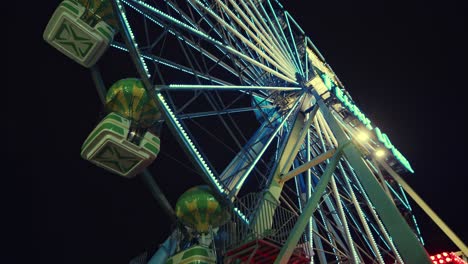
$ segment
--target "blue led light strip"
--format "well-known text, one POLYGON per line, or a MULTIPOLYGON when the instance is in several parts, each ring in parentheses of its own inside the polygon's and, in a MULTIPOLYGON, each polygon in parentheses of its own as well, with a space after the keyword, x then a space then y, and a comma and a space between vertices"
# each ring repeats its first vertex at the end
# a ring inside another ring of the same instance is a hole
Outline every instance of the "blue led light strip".
MULTIPOLYGON (((268 36, 268 37, 271 41, 273 41, 272 45, 277 47, 277 49, 282 55, 284 57, 288 60, 292 61, 292 57, 291 59, 290 56, 286 51, 285 48, 275 36, 268 25, 267 25, 265 20, 264 20, 262 15, 259 12, 257 8, 254 6, 250 0, 250 4, 252 8, 250 8, 246 2, 247 1, 240 1, 240 2, 244 9, 248 14, 253 22, 260 31, 263 36, 268 36), (258 17, 259 19, 256 18, 258 17)), ((232 3, 236 2, 234 0, 230 0, 231 4, 232 3)), ((296 65, 294 67, 297 69, 296 65)))
MULTIPOLYGON (((256 66, 251 64, 249 65, 246 61, 241 58, 237 60, 242 61, 243 65, 239 63, 231 57, 231 55, 227 53, 225 53, 228 58, 232 61, 235 61, 236 65, 240 68, 245 68, 249 70, 255 77, 254 79, 247 71, 245 73, 257 83, 259 78, 262 74, 261 70, 257 67, 256 66)), ((192 6, 192 7, 200 16, 221 39, 224 39, 223 35, 220 34, 216 28, 208 18, 208 16, 204 15, 199 8, 190 1, 187 2, 192 6)), ((244 48, 240 45, 239 41, 233 36, 231 32, 227 31, 223 32, 228 35, 230 39, 232 39, 236 46, 238 50, 246 50, 251 58, 252 56, 253 58, 252 52, 250 49, 246 49, 244 44, 244 48)), ((220 47, 216 46, 220 51, 224 53, 220 47)), ((209 5, 206 3, 205 1, 205 5, 209 5)))
POLYGON ((296 54, 297 61, 299 64, 300 69, 302 74, 304 71, 301 60, 299 56, 298 49, 297 51, 297 46, 292 30, 289 20, 290 16, 291 17, 288 12, 284 12, 284 16, 285 16, 289 31, 291 39, 293 43, 294 50, 295 56, 296 54))
MULTIPOLYGON (((218 62, 218 59, 216 57, 205 50, 200 48, 193 44, 190 40, 185 37, 182 36, 182 37, 172 30, 169 29, 168 32, 182 41, 192 48, 200 52, 205 56, 214 62, 218 62)), ((163 25, 150 16, 144 12, 143 12, 135 6, 124 0, 121 1, 123 2, 136 11, 141 14, 154 23, 163 28, 165 28, 164 25, 163 25)), ((234 76, 238 76, 234 69, 233 69, 223 62, 220 62, 219 65, 224 69, 228 71, 234 75, 234 76)), ((248 72, 244 72, 244 74, 248 76, 251 80, 255 80, 248 72)), ((223 54, 227 54, 227 53, 223 51, 220 47, 216 46, 218 50, 220 50, 223 54)), ((250 84, 251 82, 247 80, 243 80, 246 82, 250 84)), ((187 21, 191 24, 193 23, 189 21, 187 21)), ((183 16, 186 21, 187 19, 183 16)))
POLYGON ((267 21, 270 26, 266 26, 266 28, 270 33, 271 35, 277 37, 273 39, 280 44, 280 47, 294 64, 297 71, 299 68, 290 51, 288 52, 287 48, 290 46, 285 43, 285 39, 280 36, 277 29, 275 25, 268 14, 268 13, 264 7, 263 8, 263 3, 259 2, 258 5, 260 8, 264 15, 260 14, 260 13, 256 6, 258 6, 251 0, 249 0, 250 5, 253 9, 257 15, 259 17, 263 17, 262 22, 266 23, 265 20, 267 21))
POLYGON ((135 37, 129 23, 122 5, 121 6, 120 1, 116 1, 118 9, 119 9, 121 17, 124 23, 126 29, 125 32, 129 35, 131 44, 134 45, 136 55, 139 60, 141 65, 142 65, 145 72, 147 78, 150 78, 151 76, 145 61, 141 55, 138 46, 137 42, 135 41, 135 37))
MULTIPOLYGON (((218 192, 225 197, 228 192, 220 183, 190 138, 180 122, 179 122, 163 96, 160 92, 155 94, 150 95, 156 100, 157 100, 168 120, 177 131, 181 139, 205 175, 209 177, 214 187, 216 187, 218 192)), ((148 80, 149 76, 148 70, 141 55, 127 19, 126 18, 124 9, 119 0, 114 0, 114 10, 119 13, 118 16, 121 21, 121 26, 127 41, 131 48, 130 55, 131 53, 133 59, 136 56, 138 60, 134 60, 136 66, 142 78, 145 78, 145 88, 150 93, 148 80)), ((239 217, 245 222, 249 224, 247 217, 237 208, 233 208, 239 217)))
POLYGON ((191 33, 209 42, 222 48, 226 51, 259 67, 273 75, 279 78, 294 84, 298 83, 293 79, 262 64, 254 59, 247 56, 246 55, 230 46, 228 46, 199 30, 194 28, 167 14, 153 7, 142 1, 132 1, 137 4, 144 9, 151 11, 151 14, 157 15, 160 18, 169 22, 173 25, 186 30, 191 33))
MULTIPOLYGON (((282 29, 281 25, 277 16, 274 8, 269 0, 267 0, 268 6, 269 6, 274 18, 275 18, 276 24, 282 37, 283 42, 285 43, 293 62, 296 66, 296 70, 300 72, 301 68, 298 63, 297 58, 294 54, 291 48, 291 43, 287 41, 286 35, 282 29)), ((289 30, 291 29, 289 28, 288 28, 289 30)))
MULTIPOLYGON (((278 63, 271 57, 264 52, 265 49, 261 49, 258 47, 242 34, 233 26, 226 22, 222 17, 218 15, 207 6, 206 6, 198 0, 193 0, 202 8, 223 26, 227 30, 233 33, 236 37, 240 39, 241 42, 245 44, 251 49, 255 51, 259 56, 265 60, 272 66, 279 70, 281 73, 274 71, 269 72, 276 75, 282 79, 294 83, 294 70, 292 69, 286 68, 285 69, 286 65, 282 65, 278 63), (279 76, 283 75, 283 77, 279 76)), ((235 16, 226 6, 225 10, 232 13, 225 13, 230 15, 235 17, 235 16)), ((268 68, 268 65, 260 64, 259 67, 263 66, 268 68)), ((255 59, 251 64, 256 62, 255 59)), ((268 54, 269 48, 267 52, 268 54)))
POLYGON ((160 85, 155 87, 156 89, 167 90, 192 90, 196 89, 207 90, 265 90, 284 91, 288 91, 301 90, 301 87, 287 87, 265 86, 250 86, 228 85, 202 85, 180 84, 171 84, 169 85, 160 85))
MULTIPOLYGON (((209 176, 210 179, 219 192, 225 196, 230 192, 222 186, 218 179, 214 174, 211 169, 202 156, 188 135, 184 127, 179 121, 161 93, 157 93, 157 98, 160 104, 168 115, 170 123, 176 127, 183 142, 197 162, 203 171, 205 175, 209 176)), ((234 208, 234 210, 242 220, 249 224, 249 220, 247 218, 238 208, 234 208)))
MULTIPOLYGON (((153 55, 149 55, 143 52, 142 57, 143 57, 152 61, 179 71, 193 75, 194 73, 190 68, 159 57, 153 55)), ((232 85, 232 84, 211 76, 195 71, 195 73, 199 77, 206 80, 222 85, 232 85)), ((114 43, 111 43, 111 47, 117 48, 117 49, 128 52, 128 49, 124 47, 124 45, 116 42, 112 42, 114 43)))
POLYGON ((270 137, 263 147, 258 153, 257 156, 251 163, 235 186, 232 191, 232 193, 234 193, 238 192, 241 188, 243 184, 254 167, 268 147, 272 141, 283 127, 284 127, 288 119, 291 115, 298 107, 300 102, 301 102, 304 95, 301 95, 290 110, 289 111, 286 116, 283 117, 283 120, 278 126, 275 130, 270 136, 270 137))
POLYGON ((417 222, 413 212, 412 213, 412 208, 407 198, 404 190, 400 184, 398 184, 399 186, 400 192, 401 192, 403 197, 411 212, 413 221, 415 225, 418 236, 420 241, 421 241, 422 245, 425 245, 425 243, 420 230, 417 222))

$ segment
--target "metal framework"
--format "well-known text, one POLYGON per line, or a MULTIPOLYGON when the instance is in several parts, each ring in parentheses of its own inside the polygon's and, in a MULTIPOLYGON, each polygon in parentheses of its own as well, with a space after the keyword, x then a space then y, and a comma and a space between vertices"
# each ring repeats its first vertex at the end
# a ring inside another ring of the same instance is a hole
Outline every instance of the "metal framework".
MULTIPOLYGON (((118 51, 128 52, 147 91, 162 113, 164 122, 187 154, 196 171, 215 192, 220 201, 231 210, 234 218, 232 222, 242 227, 244 237, 250 234, 263 238, 281 233, 285 239, 274 242, 281 245, 275 263, 286 263, 299 247, 311 263, 372 263, 432 263, 423 247, 424 243, 400 181, 389 181, 395 173, 409 171, 401 155, 380 131, 366 142, 357 140, 359 131, 369 129, 370 124, 355 106, 339 80, 310 39, 283 6, 277 0, 149 0, 113 0, 113 9, 120 26, 120 36, 110 45, 118 51), (380 147, 389 149, 385 159, 375 159, 372 154, 380 147), (253 192, 258 194, 255 199, 247 203, 241 197, 253 192)), ((143 176, 156 198, 170 217, 174 219, 174 212, 147 170, 143 176)), ((92 74, 102 100, 105 92, 98 67, 92 67, 92 74)))
POLYGON ((354 147, 342 150, 344 142, 352 138, 351 134, 346 135, 331 113, 331 104, 324 103, 319 88, 305 82, 319 75, 320 68, 313 66, 325 62, 309 59, 306 49, 317 50, 308 45, 308 40, 289 14, 275 1, 215 1, 211 2, 194 0, 184 2, 166 1, 162 4, 129 0, 114 2, 114 10, 120 22, 126 48, 119 44, 113 46, 128 50, 147 89, 163 113, 164 120, 182 145, 200 174, 226 204, 232 207, 234 213, 261 234, 272 224, 277 208, 266 206, 266 201, 278 204, 282 201, 301 215, 276 262, 283 262, 289 258, 299 239, 305 234, 313 251, 313 233, 319 233, 315 250, 321 254, 317 261, 326 262, 333 256, 324 256, 324 252, 332 252, 337 261, 347 259, 357 263, 375 259, 384 264, 383 253, 396 260, 422 263, 428 260, 421 244, 382 188, 362 158, 362 153, 354 147), (257 178, 257 191, 265 192, 255 215, 266 215, 270 222, 259 227, 257 217, 250 218, 230 201, 237 199, 245 183, 257 178), (213 153, 203 141, 203 137, 214 137, 219 142, 231 141, 227 149, 233 152, 229 166, 217 166, 213 153), (247 122, 240 113, 252 114, 252 110, 259 121, 259 130, 250 134, 242 131, 247 122), (199 133, 210 129, 199 129, 207 126, 204 120, 216 121, 224 131, 215 133, 199 133), (183 58, 168 56, 170 51, 164 44, 169 42, 179 46, 183 58), (145 20, 143 30, 146 34, 137 35, 136 21, 145 20), (174 82, 166 79, 174 69, 182 82, 174 82), (311 165, 307 168, 289 172, 294 163, 311 165), (320 200, 326 201, 317 214, 313 214, 320 200), (316 106, 310 114, 305 112, 318 101, 320 111, 316 106), (322 224, 323 230, 314 230, 313 222, 322 224), (295 186, 288 186, 287 180, 294 176, 295 186), (301 150, 306 152, 306 161, 299 154, 301 150), (329 161, 327 154, 337 150, 329 161), (160 27, 159 31, 151 32, 153 27, 160 27), (307 179, 301 174, 307 170, 307 179), (325 161, 328 166, 318 166, 325 161), (337 216, 329 216, 337 211, 337 216), (304 232, 308 224, 308 232, 304 232))

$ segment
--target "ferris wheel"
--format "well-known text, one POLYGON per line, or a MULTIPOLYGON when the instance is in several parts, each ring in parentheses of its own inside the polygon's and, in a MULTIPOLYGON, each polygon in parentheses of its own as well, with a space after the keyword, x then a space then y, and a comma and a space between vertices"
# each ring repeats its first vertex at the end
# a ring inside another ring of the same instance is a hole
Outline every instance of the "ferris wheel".
POLYGON ((125 177, 132 177, 142 172, 147 182, 155 188, 155 194, 171 218, 184 218, 178 209, 193 214, 206 214, 198 219, 184 220, 207 243, 181 246, 181 236, 173 232, 166 241, 170 248, 167 263, 188 263, 184 256, 190 251, 191 258, 199 258, 208 263, 331 263, 431 263, 405 191, 396 179, 399 173, 413 173, 411 165, 385 134, 362 113, 330 66, 288 11, 277 0, 147 0, 64 0, 55 12, 44 34, 46 41, 80 64, 91 69, 99 94, 109 113, 83 144, 82 156, 99 166, 125 177), (164 146, 164 136, 159 137, 157 128, 165 124, 180 144, 197 172, 208 186, 189 190, 184 203, 200 193, 217 201, 229 216, 215 216, 209 205, 182 205, 174 212, 146 167, 152 162, 156 162, 160 144, 164 146), (127 54, 140 76, 124 76, 107 91, 96 64, 108 49, 127 54), (200 220, 204 217, 217 220, 200 220))

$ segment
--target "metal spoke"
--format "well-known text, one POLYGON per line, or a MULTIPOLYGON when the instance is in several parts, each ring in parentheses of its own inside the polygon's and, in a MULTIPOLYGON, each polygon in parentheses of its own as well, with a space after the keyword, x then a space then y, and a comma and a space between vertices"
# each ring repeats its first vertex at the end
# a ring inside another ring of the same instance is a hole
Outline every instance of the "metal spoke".
MULTIPOLYGON (((180 120, 205 117, 218 115, 222 115, 234 113, 239 113, 253 111, 258 110, 258 108, 256 107, 243 107, 245 108, 227 109, 228 110, 210 111, 206 112, 190 113, 182 114, 178 115, 179 120, 180 120)), ((264 109, 268 109, 274 107, 272 106, 268 107, 261 107, 264 109)))
MULTIPOLYGON (((211 82, 223 85, 228 85, 226 86, 233 85, 233 84, 198 71, 196 71, 186 66, 181 65, 166 59, 153 55, 146 53, 142 53, 142 57, 157 63, 179 71, 187 74, 194 75, 211 82)), ((128 51, 128 49, 124 45, 120 43, 115 42, 110 45, 123 51, 128 51)))
MULTIPOLYGON (((265 59, 274 66, 282 71, 283 73, 284 74, 290 78, 294 78, 294 71, 291 69, 284 68, 284 66, 280 65, 274 60, 260 49, 256 47, 256 45, 250 41, 240 33, 234 28, 226 22, 214 12, 197 0, 194 1, 200 6, 208 13, 219 23, 229 30, 232 33, 239 38, 242 42, 246 44, 253 50, 263 58, 265 59)), ((228 12, 233 13, 227 8, 226 8, 228 12)), ((192 1, 194 0, 190 0, 188 1, 192 1)))
MULTIPOLYGON (((205 40, 212 44, 221 48, 226 51, 259 67, 265 71, 293 84, 298 84, 295 80, 294 73, 288 73, 288 75, 285 75, 275 70, 260 63, 254 59, 247 56, 230 46, 227 46, 221 42, 209 36, 201 31, 186 24, 169 15, 162 11, 151 6, 144 2, 135 0, 133 2, 138 4, 142 10, 149 11, 150 17, 154 16, 159 18, 173 25, 205 40)), ((210 10, 208 8, 204 7, 208 13, 214 13, 210 10)), ((228 24, 227 27, 232 28, 228 24)))
POLYGON ((178 84, 171 84, 167 85, 159 85, 155 86, 156 91, 171 90, 198 90, 196 89, 203 90, 232 90, 236 91, 241 90, 262 90, 285 91, 296 91, 302 89, 299 87, 285 87, 263 86, 250 86, 228 85, 200 85, 178 84))

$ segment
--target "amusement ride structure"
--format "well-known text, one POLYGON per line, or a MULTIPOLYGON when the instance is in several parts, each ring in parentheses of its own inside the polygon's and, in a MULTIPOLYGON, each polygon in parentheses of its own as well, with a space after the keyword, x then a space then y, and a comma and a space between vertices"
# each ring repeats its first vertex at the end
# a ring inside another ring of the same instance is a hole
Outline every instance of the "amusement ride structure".
POLYGON ((58 6, 44 32, 44 39, 55 48, 91 71, 100 98, 105 106, 107 114, 89 135, 82 147, 82 157, 102 168, 124 177, 142 177, 167 215, 177 225, 157 252, 147 252, 130 263, 456 263, 466 263, 462 258, 468 254, 466 246, 432 211, 399 176, 414 173, 410 163, 391 142, 387 135, 372 123, 358 107, 330 66, 291 15, 277 0, 64 0, 58 6), (167 126, 187 155, 206 185, 193 187, 182 194, 173 209, 147 167, 156 159, 165 137, 160 135, 161 126, 167 126), (407 196, 423 208, 460 249, 460 253, 443 253, 429 257, 407 196), (107 89, 97 66, 101 57, 109 48, 127 53, 139 76, 123 76, 107 89))

